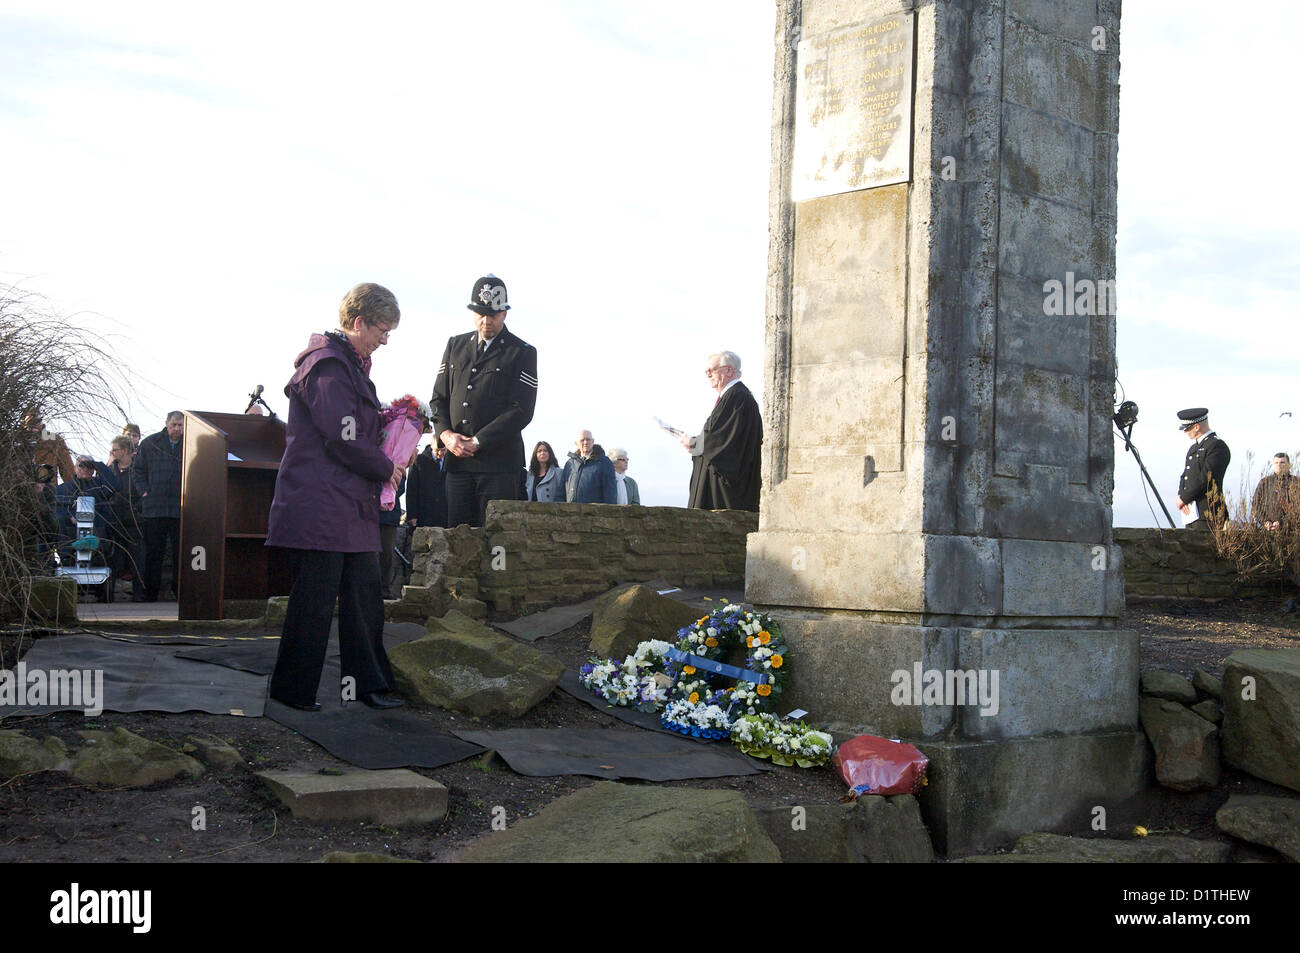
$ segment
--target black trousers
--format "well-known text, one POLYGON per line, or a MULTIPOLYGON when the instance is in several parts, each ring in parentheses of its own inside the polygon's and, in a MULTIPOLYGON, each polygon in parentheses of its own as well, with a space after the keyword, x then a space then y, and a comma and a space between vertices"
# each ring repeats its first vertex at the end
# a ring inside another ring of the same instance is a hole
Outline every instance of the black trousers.
POLYGON ((382 641, 384 613, 377 552, 349 553, 289 549, 291 570, 294 577, 275 668, 270 681, 270 697, 297 705, 309 705, 315 702, 325 658, 335 603, 339 603, 339 639, 342 676, 355 678, 356 699, 367 693, 393 691, 396 685, 382 641))
POLYGON ((178 594, 179 562, 179 518, 145 517, 141 519, 145 552, 144 591, 147 600, 156 601, 162 591, 162 570, 165 555, 170 552, 172 559, 171 589, 178 594))
POLYGON ((484 526, 488 501, 499 499, 512 500, 520 499, 518 473, 511 470, 504 472, 476 472, 458 471, 446 473, 446 491, 448 514, 447 526, 454 527, 465 523, 473 526, 484 526))

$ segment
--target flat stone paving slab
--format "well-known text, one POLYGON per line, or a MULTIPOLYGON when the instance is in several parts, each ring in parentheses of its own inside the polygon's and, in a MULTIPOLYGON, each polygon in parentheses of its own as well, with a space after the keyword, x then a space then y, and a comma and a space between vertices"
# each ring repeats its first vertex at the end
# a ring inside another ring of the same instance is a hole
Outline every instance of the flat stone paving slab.
POLYGON ((330 774, 284 771, 264 771, 257 774, 297 819, 325 821, 365 821, 397 827, 439 822, 444 818, 448 809, 448 789, 441 784, 404 768, 330 774))

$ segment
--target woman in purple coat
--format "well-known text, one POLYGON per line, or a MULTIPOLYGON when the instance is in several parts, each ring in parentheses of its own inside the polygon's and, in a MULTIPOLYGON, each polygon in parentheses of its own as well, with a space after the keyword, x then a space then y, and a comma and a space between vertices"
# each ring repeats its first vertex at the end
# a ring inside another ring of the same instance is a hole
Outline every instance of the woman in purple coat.
POLYGON ((339 602, 339 635, 342 675, 355 679, 355 697, 374 708, 399 707, 403 700, 390 694, 396 685, 382 642, 383 606, 379 565, 379 495, 385 481, 399 482, 405 469, 391 462, 379 446, 381 404, 369 376, 371 356, 401 319, 396 299, 388 289, 367 282, 352 289, 340 304, 340 330, 312 335, 284 392, 290 401, 285 446, 269 517, 268 545, 289 548, 294 580, 270 688, 271 699, 301 710, 320 710, 316 700, 335 604, 339 602))

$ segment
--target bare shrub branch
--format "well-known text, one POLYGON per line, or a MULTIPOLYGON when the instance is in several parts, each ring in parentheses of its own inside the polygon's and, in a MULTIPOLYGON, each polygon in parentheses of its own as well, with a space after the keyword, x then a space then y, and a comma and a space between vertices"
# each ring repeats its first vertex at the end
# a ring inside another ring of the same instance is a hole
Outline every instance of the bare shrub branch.
POLYGON ((39 437, 24 418, 33 407, 39 410, 46 426, 89 441, 95 433, 117 432, 125 418, 124 401, 131 387, 103 336, 56 312, 45 298, 10 285, 0 285, 0 618, 16 621, 24 632, 29 622, 32 575, 49 573, 49 566, 37 553, 37 539, 48 524, 43 508, 48 504, 49 489, 42 491, 37 484, 33 457, 39 437))

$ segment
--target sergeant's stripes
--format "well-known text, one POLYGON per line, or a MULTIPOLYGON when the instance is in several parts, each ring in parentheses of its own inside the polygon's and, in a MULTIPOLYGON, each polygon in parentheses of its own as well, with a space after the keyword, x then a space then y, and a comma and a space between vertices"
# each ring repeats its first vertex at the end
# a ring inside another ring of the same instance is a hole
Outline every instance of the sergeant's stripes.
POLYGON ((536 389, 538 385, 537 378, 525 371, 521 371, 520 377, 520 381, 533 388, 536 389))

